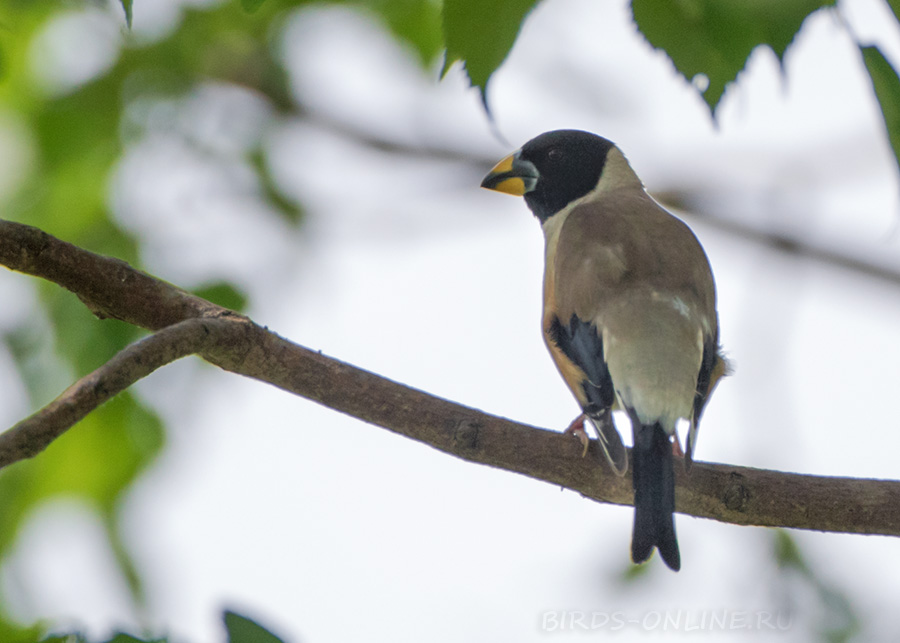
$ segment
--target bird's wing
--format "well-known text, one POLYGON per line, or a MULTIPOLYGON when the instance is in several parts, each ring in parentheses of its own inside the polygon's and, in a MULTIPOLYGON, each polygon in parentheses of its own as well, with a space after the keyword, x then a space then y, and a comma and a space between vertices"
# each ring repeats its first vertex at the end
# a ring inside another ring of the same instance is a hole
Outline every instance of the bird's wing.
POLYGON ((614 471, 621 476, 627 471, 627 455, 625 447, 612 419, 611 410, 615 402, 615 394, 609 372, 604 360, 601 336, 592 322, 585 322, 573 314, 565 324, 556 315, 551 315, 549 326, 546 331, 547 343, 567 383, 576 395, 585 414, 597 431, 604 452, 614 471))
POLYGON ((704 346, 704 350, 700 373, 698 379, 693 415, 684 451, 685 455, 685 466, 689 471, 693 463, 693 458, 699 427, 699 422, 706 403, 721 378, 731 373, 731 365, 727 359, 722 353, 720 348, 712 338, 708 338, 704 346))
MULTIPOLYGON (((594 401, 576 389, 586 379, 601 389, 604 408, 612 407, 615 393, 609 367, 609 347, 604 351, 604 331, 613 326, 624 340, 619 350, 630 350, 633 344, 642 361, 644 348, 635 346, 642 335, 664 349, 678 369, 686 372, 670 395, 678 397, 677 414, 693 420, 687 446, 692 454, 696 436, 696 421, 717 377, 718 336, 713 279, 705 253, 688 227, 656 204, 643 190, 627 190, 576 207, 561 224, 554 248, 548 248, 548 274, 545 281, 545 328, 563 356, 554 355, 558 365, 562 356, 578 366, 567 375, 563 366, 559 368, 580 401, 590 403, 594 401), (650 316, 659 318, 659 312, 671 319, 672 343, 655 336, 669 327, 659 319, 651 324, 650 316)), ((634 356, 625 354, 622 363, 634 364, 634 356)), ((648 373, 648 377, 659 382, 660 374, 648 373)))

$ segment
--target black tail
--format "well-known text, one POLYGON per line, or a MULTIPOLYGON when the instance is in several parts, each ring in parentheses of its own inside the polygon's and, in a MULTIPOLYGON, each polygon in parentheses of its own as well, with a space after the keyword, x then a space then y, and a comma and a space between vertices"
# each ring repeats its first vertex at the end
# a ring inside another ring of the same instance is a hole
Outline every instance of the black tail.
POLYGON ((642 426, 633 413, 634 437, 632 460, 635 514, 632 544, 632 558, 635 563, 646 562, 655 546, 667 566, 677 572, 680 568, 680 555, 674 527, 674 478, 672 446, 668 436, 659 423, 642 426))

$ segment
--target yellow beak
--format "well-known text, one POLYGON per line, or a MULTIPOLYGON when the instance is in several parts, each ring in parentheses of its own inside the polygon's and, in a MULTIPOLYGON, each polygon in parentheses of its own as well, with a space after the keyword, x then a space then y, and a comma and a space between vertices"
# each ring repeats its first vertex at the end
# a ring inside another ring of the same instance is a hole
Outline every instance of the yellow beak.
POLYGON ((537 170, 533 164, 518 157, 518 153, 513 153, 496 164, 481 183, 481 187, 518 196, 522 196, 533 189, 539 177, 537 170))

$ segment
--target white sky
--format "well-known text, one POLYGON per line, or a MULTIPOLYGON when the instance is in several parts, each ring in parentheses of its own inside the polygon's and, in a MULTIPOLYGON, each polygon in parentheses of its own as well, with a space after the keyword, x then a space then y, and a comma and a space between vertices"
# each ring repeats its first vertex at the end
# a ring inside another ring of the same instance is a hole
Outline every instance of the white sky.
MULTIPOLYGON (((596 504, 543 483, 467 463, 254 382, 187 360, 152 376, 138 389, 168 420, 170 446, 130 499, 126 529, 148 583, 150 626, 186 643, 221 640, 219 613, 227 606, 260 620, 288 641, 569 641, 613 629, 546 631, 565 612, 634 619, 615 634, 623 642, 654 636, 655 614, 699 620, 721 613, 754 619, 778 610, 791 585, 780 585, 771 555, 772 532, 677 516, 684 569, 676 576, 653 559, 645 582, 625 586, 617 579, 627 568, 632 510, 596 504)), ((112 206, 146 242, 145 265, 159 276, 187 286, 221 274, 252 289, 252 318, 299 343, 445 398, 539 426, 564 428, 578 410, 544 350, 539 331, 542 237, 524 202, 477 189, 483 171, 452 161, 411 160, 362 147, 334 125, 415 146, 436 146, 497 159, 511 150, 492 137, 477 98, 456 72, 440 84, 416 68, 412 58, 375 25, 347 9, 315 7, 296 15, 281 43, 296 94, 315 116, 311 122, 267 122, 265 106, 241 91, 210 85, 182 103, 134 108, 148 135, 125 157, 114 182, 112 206), (297 234, 259 204, 239 152, 260 137, 266 142, 276 178, 305 205, 309 219, 297 234), (215 164, 183 142, 186 134, 221 153, 215 164)), ((713 127, 698 96, 631 28, 624 1, 547 0, 530 17, 517 46, 490 89, 498 127, 514 148, 545 129, 588 128, 619 143, 651 191, 696 190, 711 214, 756 228, 796 235, 814 245, 897 266, 897 173, 861 61, 840 22, 825 13, 811 19, 788 54, 784 79, 771 51, 757 51, 721 107, 719 129, 713 127)), ((900 439, 891 405, 900 376, 900 292, 897 285, 741 239, 703 219, 684 215, 709 253, 718 283, 723 344, 738 366, 736 374, 721 384, 704 417, 697 457, 712 461, 820 474, 896 478, 900 439)), ((89 511, 72 502, 41 511, 20 539, 20 555, 2 576, 22 615, 99 632, 143 622, 124 605, 109 556, 96 543, 98 528, 89 511)), ((895 539, 793 532, 814 569, 852 599, 870 640, 889 640, 900 582, 900 550, 895 539)), ((886 7, 874 0, 842 4, 842 13, 862 40, 876 39, 898 61, 900 37, 886 7)), ((804 641, 824 616, 801 590, 788 636, 804 641)), ((748 640, 747 630, 717 632, 715 641, 748 640)), ((753 639, 786 638, 764 628, 753 639)))

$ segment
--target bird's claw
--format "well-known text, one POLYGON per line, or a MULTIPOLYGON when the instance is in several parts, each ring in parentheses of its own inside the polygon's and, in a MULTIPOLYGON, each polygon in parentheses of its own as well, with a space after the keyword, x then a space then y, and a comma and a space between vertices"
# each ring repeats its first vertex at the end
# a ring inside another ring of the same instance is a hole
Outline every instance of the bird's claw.
POLYGON ((588 452, 590 442, 589 437, 584 428, 584 421, 587 417, 583 414, 575 419, 564 431, 565 434, 573 435, 579 439, 583 447, 582 457, 586 456, 588 452))

